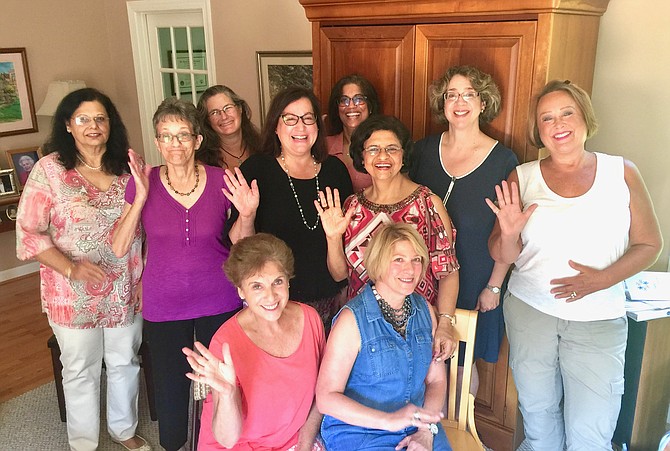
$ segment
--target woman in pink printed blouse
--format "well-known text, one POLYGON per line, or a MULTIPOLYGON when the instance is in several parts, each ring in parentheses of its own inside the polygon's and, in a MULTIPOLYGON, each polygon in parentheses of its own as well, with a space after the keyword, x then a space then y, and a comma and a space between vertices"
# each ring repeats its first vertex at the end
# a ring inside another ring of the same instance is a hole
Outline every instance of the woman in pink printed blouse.
POLYGON ((42 309, 46 313, 61 350, 69 443, 72 450, 96 450, 98 445, 100 422, 100 376, 103 359, 107 369, 107 426, 112 439, 129 449, 152 450, 146 441, 136 434, 139 379, 139 365, 137 354, 142 338, 142 318, 139 314, 138 285, 142 270, 140 233, 133 234, 129 253, 117 258, 111 249, 111 233, 124 207, 124 193, 130 176, 127 159, 128 143, 127 132, 116 108, 108 97, 95 89, 86 88, 69 93, 60 103, 54 116, 51 134, 43 149, 46 156, 37 162, 31 172, 20 200, 16 226, 18 259, 36 259, 40 264, 42 309))

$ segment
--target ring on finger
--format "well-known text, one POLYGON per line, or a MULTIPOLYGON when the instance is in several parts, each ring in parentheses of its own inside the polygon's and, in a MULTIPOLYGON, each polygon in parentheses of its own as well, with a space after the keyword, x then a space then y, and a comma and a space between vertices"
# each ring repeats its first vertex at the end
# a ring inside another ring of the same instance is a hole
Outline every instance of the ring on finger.
POLYGON ((420 420, 420 413, 417 411, 415 411, 413 415, 413 420, 420 420))

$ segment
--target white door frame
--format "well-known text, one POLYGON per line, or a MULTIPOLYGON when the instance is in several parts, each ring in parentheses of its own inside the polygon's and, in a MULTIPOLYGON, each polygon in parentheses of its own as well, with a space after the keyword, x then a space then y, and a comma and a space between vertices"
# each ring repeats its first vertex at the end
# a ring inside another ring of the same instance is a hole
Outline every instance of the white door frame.
POLYGON ((136 0, 127 2, 127 8, 138 96, 144 153, 147 163, 153 166, 160 165, 162 160, 155 147, 152 120, 153 113, 162 99, 156 98, 151 71, 147 19, 148 15, 166 13, 179 13, 188 12, 202 14, 206 48, 207 67, 209 72, 208 78, 211 84, 216 79, 214 57, 210 0, 136 0))

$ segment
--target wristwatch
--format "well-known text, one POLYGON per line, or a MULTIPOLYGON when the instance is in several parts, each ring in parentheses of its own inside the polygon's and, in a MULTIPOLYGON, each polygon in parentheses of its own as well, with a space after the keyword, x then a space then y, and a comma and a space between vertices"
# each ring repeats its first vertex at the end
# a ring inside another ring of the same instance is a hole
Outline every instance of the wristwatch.
POLYGON ((434 438, 438 433, 438 427, 436 423, 430 423, 429 426, 429 430, 431 433, 434 438))
POLYGON ((489 290, 495 294, 499 294, 500 292, 500 287, 489 285, 491 284, 487 284, 486 287, 489 290))

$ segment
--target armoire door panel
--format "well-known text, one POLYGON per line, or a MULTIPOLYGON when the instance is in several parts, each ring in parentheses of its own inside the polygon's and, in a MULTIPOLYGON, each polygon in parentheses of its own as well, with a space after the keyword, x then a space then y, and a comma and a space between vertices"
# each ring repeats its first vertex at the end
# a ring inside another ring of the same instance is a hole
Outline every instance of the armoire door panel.
POLYGON ((410 128, 412 124, 412 102, 414 43, 414 26, 333 27, 321 28, 320 50, 321 78, 319 95, 325 108, 333 85, 343 76, 356 73, 365 77, 373 84, 380 98, 383 113, 398 117, 410 128))
POLYGON ((441 24, 418 25, 416 32, 416 56, 414 96, 414 138, 418 139, 430 134, 445 130, 446 126, 438 123, 432 118, 427 98, 429 84, 444 74, 447 69, 454 65, 472 65, 492 75, 501 92, 502 106, 499 116, 489 124, 482 127, 485 132, 514 150, 522 162, 525 154, 527 121, 531 93, 536 26, 536 21, 520 21, 518 22, 441 24))

